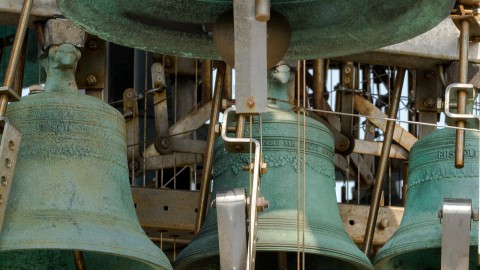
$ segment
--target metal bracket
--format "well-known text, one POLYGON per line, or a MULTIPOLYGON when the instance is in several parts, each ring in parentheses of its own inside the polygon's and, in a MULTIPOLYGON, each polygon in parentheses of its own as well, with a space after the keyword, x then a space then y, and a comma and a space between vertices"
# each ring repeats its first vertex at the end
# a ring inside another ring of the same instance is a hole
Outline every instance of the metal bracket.
MULTIPOLYGON (((250 202, 257 202, 257 199, 260 192, 260 172, 261 168, 260 159, 260 144, 256 139, 250 138, 231 138, 227 136, 228 119, 231 113, 237 111, 232 107, 224 111, 224 117, 221 132, 222 139, 224 140, 225 149, 229 152, 249 151, 248 150, 251 143, 254 147, 254 156, 253 173, 252 188, 250 196, 250 202)), ((248 249, 247 252, 247 270, 255 270, 256 243, 257 239, 256 235, 257 231, 257 207, 256 203, 251 203, 248 210, 249 224, 248 249)))
POLYGON ((7 204, 11 188, 16 162, 21 140, 21 135, 19 130, 5 118, 1 116, 0 121, 0 127, 3 129, 0 147, 0 169, 0 232, 1 232, 6 211, 7 204))
POLYGON ((439 212, 439 217, 442 224, 442 240, 441 263, 441 269, 469 269, 469 244, 471 225, 471 219, 475 216, 472 212, 471 199, 454 199, 444 198, 443 207, 439 212))
POLYGON ((215 201, 217 213, 218 231, 219 244, 220 262, 221 269, 232 269, 241 270, 246 269, 247 260, 246 229, 245 221, 246 215, 246 196, 245 189, 241 188, 225 191, 218 191, 216 195, 216 201, 215 201))
POLYGON ((255 19, 256 16, 255 11, 256 1, 252 0, 233 0, 234 16, 234 30, 235 40, 234 44, 235 52, 236 99, 237 113, 242 114, 262 113, 267 111, 267 25, 265 21, 259 21, 255 19))
POLYGON ((127 154, 129 165, 129 170, 135 172, 133 173, 137 176, 142 172, 143 168, 142 159, 140 154, 139 141, 140 139, 139 130, 138 107, 136 94, 135 89, 129 88, 124 91, 123 95, 124 115, 126 123, 127 154))
POLYGON ((9 97, 9 101, 16 102, 14 101, 19 101, 21 99, 19 95, 11 88, 7 86, 0 86, 0 95, 7 95, 9 97))
POLYGON ((473 114, 473 103, 476 97, 477 93, 473 85, 469 84, 454 83, 449 85, 446 89, 445 94, 445 103, 444 108, 446 116, 453 119, 462 120, 467 120, 467 126, 476 126, 479 124, 474 119, 480 119, 480 116, 473 114), (454 102, 457 98, 457 91, 467 91, 467 102, 466 111, 471 113, 464 114, 460 114, 456 113, 457 109, 456 103, 454 102))

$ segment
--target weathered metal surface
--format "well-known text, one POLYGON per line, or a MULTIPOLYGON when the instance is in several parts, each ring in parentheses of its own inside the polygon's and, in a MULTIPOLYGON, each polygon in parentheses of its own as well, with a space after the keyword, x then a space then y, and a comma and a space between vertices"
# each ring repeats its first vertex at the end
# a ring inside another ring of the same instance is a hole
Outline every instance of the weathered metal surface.
POLYGON ((236 71, 235 75, 236 87, 235 85, 236 95, 236 113, 241 114, 264 113, 267 109, 267 23, 255 20, 255 1, 233 0, 234 12, 233 11, 234 23, 234 43, 235 51, 234 55, 235 63, 229 63, 229 65, 234 66, 236 71))
POLYGON ((80 56, 79 50, 69 44, 51 47, 45 63, 48 75, 44 93, 27 96, 21 102, 10 104, 7 115, 22 132, 22 143, 20 150, 3 229, 0 235, 0 269, 36 269, 39 265, 54 269, 75 269, 72 250, 83 251, 87 269, 172 269, 167 258, 145 235, 138 222, 131 197, 126 156, 125 125, 122 115, 115 109, 95 98, 81 95, 75 86, 74 68, 80 56))
POLYGON ((108 95, 106 87, 106 81, 108 72, 107 69, 107 42, 98 38, 98 37, 86 34, 85 47, 82 51, 82 57, 78 63, 75 75, 78 88, 81 89, 85 89, 86 95, 94 96, 106 102, 108 101, 108 95))
POLYGON ((178 138, 182 138, 184 134, 188 135, 188 131, 196 130, 206 123, 209 119, 211 111, 212 105, 211 101, 183 116, 174 124, 169 128, 169 134, 175 135, 178 134, 176 137, 178 138))
POLYGON ((220 265, 222 269, 247 269, 247 247, 246 238, 244 233, 246 230, 246 216, 247 200, 244 188, 238 188, 238 189, 223 191, 218 191, 216 197, 216 208, 218 227, 219 249, 220 265))
MULTIPOLYGON (((400 226, 393 236, 378 253, 375 259, 377 269, 440 269, 440 265, 442 237, 442 227, 438 218, 438 211, 442 208, 443 198, 472 199, 472 208, 478 207, 479 151, 479 143, 480 135, 475 132, 467 131, 465 141, 465 167, 457 170, 454 165, 455 137, 455 130, 449 129, 442 129, 428 135, 418 141, 410 151, 407 199, 404 215, 400 226)), ((477 269, 478 222, 472 222, 470 237, 470 269, 477 269)))
MULTIPOLYGON (((387 120, 379 119, 377 118, 387 118, 387 115, 385 114, 379 109, 366 99, 361 96, 356 95, 354 99, 354 106, 357 111, 362 115, 375 117, 376 118, 369 118, 370 122, 385 132, 387 120)), ((407 131, 400 126, 396 124, 393 136, 393 140, 398 143, 408 151, 411 150, 410 149, 417 140, 417 138, 407 131)))
POLYGON ((17 161, 17 157, 20 146, 21 139, 21 135, 18 129, 5 118, 0 118, 0 124, 2 131, 0 149, 0 164, 2 164, 0 171, 0 233, 2 230, 3 224, 12 184, 15 169, 17 161))
POLYGON ((127 88, 123 93, 123 104, 124 116, 126 124, 126 131, 127 153, 127 157, 129 169, 134 175, 138 175, 143 169, 143 161, 140 154, 140 149, 139 144, 140 140, 139 125, 138 109, 137 98, 134 88, 127 88))
POLYGON ((442 225, 442 240, 441 269, 469 269, 469 242, 471 226, 472 212, 472 205, 470 199, 459 199, 445 198, 444 200, 442 209, 439 215, 442 225))
MULTIPOLYGON (((362 52, 400 42, 416 36, 432 28, 448 16, 455 2, 451 0, 413 0, 392 2, 384 0, 374 1, 369 0, 345 1, 312 0, 308 1, 280 0, 271 0, 272 8, 287 17, 292 29, 292 40, 285 59, 306 59, 325 58, 362 52)), ((231 0, 180 1, 174 0, 149 0, 138 2, 124 0, 120 1, 104 0, 99 1, 83 0, 72 1, 68 0, 59 0, 58 4, 64 15, 69 19, 85 28, 90 33, 98 35, 106 40, 131 47, 173 55, 203 58, 220 59, 209 33, 212 25, 219 16, 233 7, 231 0)))
POLYGON ((86 35, 84 30, 65 19, 58 18, 49 20, 45 23, 45 48, 47 51, 49 47, 55 45, 67 44, 71 44, 79 48, 83 48, 85 45, 86 35))
MULTIPOLYGON (((458 48, 458 43, 459 31, 450 18, 447 18, 436 26, 436 27, 425 33, 403 42, 360 54, 355 54, 334 58, 337 60, 346 61, 348 60, 356 62, 388 66, 396 66, 410 68, 433 68, 441 64, 446 64, 459 59, 458 48)), ((477 42, 472 42, 470 45, 468 58, 470 62, 476 63, 480 63, 480 44, 477 42)))
POLYGON ((190 165, 203 162, 203 155, 187 153, 176 153, 164 155, 157 154, 151 155, 154 149, 152 144, 151 147, 147 148, 147 151, 145 163, 145 168, 147 171, 152 170, 158 170, 163 169, 183 166, 190 165))
MULTIPOLYGON (((380 156, 381 154, 382 142, 367 141, 363 140, 357 140, 359 139, 355 140, 355 147, 353 150, 354 153, 365 154, 369 155, 380 156)), ((392 158, 405 160, 408 159, 408 153, 405 149, 398 145, 393 144, 391 148, 389 153, 389 157, 392 158)))
POLYGON ((195 223, 198 198, 198 192, 177 190, 159 189, 132 187, 131 189, 136 212, 141 225, 145 228, 160 230, 183 230, 189 232, 193 232, 195 223))
MULTIPOLYGON (((341 218, 346 231, 357 245, 363 244, 369 209, 369 205, 343 204, 339 204, 339 209, 341 218)), ((383 246, 391 237, 397 229, 402 219, 404 213, 404 209, 400 207, 380 207, 378 215, 377 223, 373 240, 373 246, 383 246)))
MULTIPOLYGON (((297 228, 297 196, 295 191, 297 187, 297 175, 303 167, 298 168, 297 145, 297 115, 278 108, 262 115, 263 137, 263 160, 268 164, 268 173, 262 176, 261 193, 270 203, 270 207, 258 215, 257 269, 277 269, 277 252, 285 253, 290 267, 296 263, 297 239, 297 230, 302 231, 302 225, 297 228)), ((306 269, 372 269, 369 260, 350 239, 342 226, 336 202, 333 159, 334 155, 333 138, 328 129, 321 124, 307 117, 306 122, 306 132, 310 136, 306 139, 305 166, 306 181, 305 234, 306 269)), ((182 251, 176 262, 176 269, 213 269, 218 268, 218 240, 215 208, 210 208, 201 231, 187 248, 182 251)), ((226 152, 223 140, 216 140, 214 175, 212 198, 217 191, 241 187, 249 188, 249 174, 242 171, 242 166, 249 164, 249 154, 234 154, 226 152)), ((275 83, 271 81, 269 92, 283 92, 285 96, 290 82, 275 83)), ((258 122, 255 122, 253 132, 253 138, 259 138, 258 122)), ((300 235, 300 250, 302 250, 302 239, 300 235)), ((274 108, 282 104, 270 104, 274 108)), ((299 190, 304 188, 300 183, 299 190)), ((246 134, 250 133, 247 126, 246 134)), ((304 161, 301 157, 300 164, 304 161)))
MULTIPOLYGON (((19 19, 22 6, 24 0, 2 0, 0 3, 0 25, 13 25, 17 24, 19 19)), ((61 14, 59 9, 55 0, 35 0, 32 8, 31 15, 31 19, 30 21, 33 25, 33 22, 41 20, 46 20, 53 17, 55 15, 61 14)))

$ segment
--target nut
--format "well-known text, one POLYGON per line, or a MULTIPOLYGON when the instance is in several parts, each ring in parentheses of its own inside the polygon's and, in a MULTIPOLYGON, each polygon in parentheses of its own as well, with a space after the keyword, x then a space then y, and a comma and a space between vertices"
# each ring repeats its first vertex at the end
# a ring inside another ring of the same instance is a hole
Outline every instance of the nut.
POLYGON ((216 135, 220 135, 221 131, 221 125, 222 124, 218 123, 216 124, 215 124, 214 128, 214 132, 216 135))
POLYGON ((424 76, 425 78, 431 80, 432 78, 433 80, 435 76, 433 71, 426 71, 424 74, 424 76))
POLYGON ((97 82, 97 79, 95 75, 91 74, 89 74, 86 79, 87 83, 92 86, 93 84, 94 86, 97 82))
POLYGON ((428 98, 424 101, 424 106, 428 108, 431 107, 433 107, 435 104, 435 102, 433 98, 430 97, 428 98))
POLYGON ((382 230, 388 228, 390 226, 390 222, 389 220, 384 218, 384 219, 381 220, 379 224, 380 229, 382 230))
POLYGON ((267 163, 262 162, 260 170, 261 174, 262 175, 267 173, 268 172, 268 168, 267 163))
POLYGON ((251 108, 253 108, 255 104, 255 102, 254 98, 250 97, 247 101, 248 106, 251 108))
POLYGON ((88 43, 88 47, 91 49, 96 49, 98 47, 98 43, 96 39, 91 39, 88 43))

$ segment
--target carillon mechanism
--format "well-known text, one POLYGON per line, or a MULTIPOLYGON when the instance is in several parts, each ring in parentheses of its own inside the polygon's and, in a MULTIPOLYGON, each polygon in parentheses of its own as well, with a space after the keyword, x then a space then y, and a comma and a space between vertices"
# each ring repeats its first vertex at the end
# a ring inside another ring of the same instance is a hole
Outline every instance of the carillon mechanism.
POLYGON ((187 270, 272 270, 373 269, 383 270, 480 269, 479 227, 480 105, 478 94, 480 87, 480 0, 329 1, 325 0, 150 0, 138 1, 116 0, 0 0, 0 145, 0 269, 136 270, 141 269, 187 270))

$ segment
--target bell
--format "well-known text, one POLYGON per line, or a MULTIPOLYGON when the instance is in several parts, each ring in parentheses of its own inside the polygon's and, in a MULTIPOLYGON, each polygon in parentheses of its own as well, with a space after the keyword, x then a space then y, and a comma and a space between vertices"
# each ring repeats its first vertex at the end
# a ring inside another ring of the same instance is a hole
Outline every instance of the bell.
MULTIPOLYGON (((270 201, 270 207, 259 213, 256 250, 256 268, 264 270, 275 269, 296 269, 297 250, 302 251, 302 218, 300 218, 300 228, 297 227, 297 135, 297 114, 290 112, 290 104, 278 102, 278 104, 270 104, 268 113, 262 114, 263 138, 263 158, 268 166, 268 172, 262 176, 260 194, 270 201), (297 229, 300 229, 300 248, 297 244, 297 229)), ((342 224, 336 200, 333 159, 334 155, 334 143, 332 134, 324 125, 307 117, 306 126, 307 139, 305 156, 306 170, 305 218, 304 243, 306 269, 373 269, 370 261, 358 248, 346 233, 342 224)), ((216 215, 216 209, 210 207, 201 230, 191 243, 179 254, 175 263, 175 270, 194 270, 220 269, 219 252, 219 242, 216 215)), ((215 147, 212 199, 216 197, 217 192, 242 187, 249 189, 249 173, 242 171, 242 166, 249 163, 249 154, 236 154, 225 152, 223 140, 217 139, 215 147)), ((282 100, 288 100, 287 92, 289 73, 282 72, 279 68, 271 73, 273 78, 269 79, 269 96, 282 100)), ((258 121, 253 124, 253 137, 259 138, 258 121)), ((303 170, 302 164, 299 170, 303 170)))
MULTIPOLYGON (((466 131, 465 148, 465 164, 463 169, 454 168, 455 144, 455 129, 443 129, 434 132, 417 141, 410 151, 410 155, 407 200, 404 215, 399 227, 392 237, 375 256, 375 269, 440 269, 441 262, 442 228, 437 212, 442 208, 444 198, 465 199, 472 199, 472 208, 478 207, 479 155, 479 133, 466 131)), ((477 269, 478 222, 472 221, 470 236, 470 269, 477 269)))
POLYGON ((129 184, 126 151, 124 118, 120 112, 96 98, 79 94, 74 77, 74 68, 81 54, 73 45, 65 44, 60 46, 52 46, 46 60, 47 79, 44 92, 25 97, 19 102, 9 104, 7 117, 18 127, 22 134, 22 140, 3 227, 0 237, 0 269, 76 269, 76 261, 83 253, 83 262, 86 269, 172 269, 167 257, 147 237, 141 227, 136 216, 129 184))
MULTIPOLYGON (((288 0, 271 0, 272 17, 276 11, 285 18, 290 27, 275 30, 287 34, 291 27, 291 41, 284 59, 288 60, 326 58, 362 52, 397 43, 414 37, 431 29, 448 16, 452 9, 455 1, 436 0, 410 0, 396 1, 374 0, 339 1, 321 0, 298 1, 288 0)), ((64 16, 72 22, 81 26, 89 33, 97 35, 106 40, 122 45, 165 54, 187 57, 226 60, 215 45, 214 26, 222 15, 233 10, 233 0, 205 0, 201 1, 155 0, 132 1, 128 0, 75 0, 57 0, 58 5, 64 16)), ((277 44, 277 40, 269 40, 274 48, 277 44)), ((219 42, 225 46, 234 46, 223 42, 219 42)), ((269 38, 274 35, 269 31, 269 38)), ((220 20, 219 24, 226 21, 220 20)))

